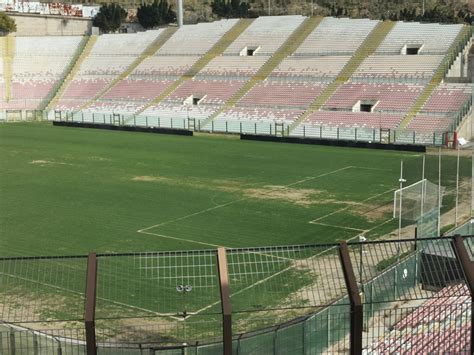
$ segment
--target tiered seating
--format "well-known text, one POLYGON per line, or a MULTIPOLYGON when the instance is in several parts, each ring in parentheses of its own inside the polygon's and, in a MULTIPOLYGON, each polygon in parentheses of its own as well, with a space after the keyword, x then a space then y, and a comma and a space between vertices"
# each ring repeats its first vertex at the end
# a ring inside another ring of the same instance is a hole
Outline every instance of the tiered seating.
POLYGON ((66 36, 57 38, 45 37, 32 38, 26 37, 17 37, 12 69, 11 96, 11 100, 7 103, 2 103, 3 108, 10 109, 36 109, 45 98, 60 78, 73 57, 75 51, 81 40, 81 37, 66 36))
POLYGON ((320 94, 324 87, 324 84, 316 84, 305 82, 279 81, 270 80, 266 80, 253 88, 243 99, 239 101, 239 105, 252 106, 278 107, 287 108, 295 107, 304 108, 308 107, 311 102, 320 94))
POLYGON ((312 32, 295 53, 295 56, 322 55, 326 55, 351 54, 355 52, 360 45, 377 24, 377 21, 366 19, 358 19, 340 18, 326 17, 316 29, 312 32))
POLYGON ((234 19, 230 19, 207 23, 201 23, 194 25, 187 25, 180 28, 156 53, 157 56, 189 56, 200 56, 204 54, 229 30, 235 25, 238 20, 234 19))
POLYGON ((146 59, 131 73, 130 77, 139 77, 144 76, 148 78, 155 76, 182 76, 199 58, 199 56, 154 56, 146 59))
POLYGON ((442 84, 436 88, 428 101, 422 109, 423 112, 456 112, 467 102, 472 99, 473 85, 451 84, 442 84))
POLYGON ((146 109, 141 115, 142 116, 160 117, 164 123, 166 119, 169 121, 174 118, 177 122, 181 122, 190 118, 198 120, 204 120, 207 118, 217 110, 216 106, 205 105, 201 106, 187 105, 179 105, 173 104, 163 103, 158 105, 154 105, 146 109))
MULTIPOLYGON (((171 37, 153 56, 146 59, 135 68, 127 78, 122 80, 99 100, 99 105, 93 105, 88 109, 114 110, 118 112, 134 112, 140 109, 159 95, 174 81, 179 79, 183 75, 229 30, 236 24, 238 20, 223 20, 211 23, 203 23, 195 25, 184 26, 177 30, 171 37), (120 105, 116 102, 110 102, 110 100, 120 100, 124 103, 120 105), (133 94, 126 94, 129 89, 133 94), (135 100, 142 100, 140 104, 135 100)), ((208 84, 207 91, 217 91, 223 88, 212 89, 208 84)))
POLYGON ((465 285, 447 286, 434 297, 424 303, 406 317, 397 323, 389 334, 384 336, 377 342, 371 345, 366 351, 370 354, 408 353, 412 354, 427 353, 470 353, 469 345, 471 322, 470 296, 469 291, 465 285))
POLYGON ((360 100, 370 100, 379 101, 375 107, 375 111, 391 110, 398 111, 407 112, 421 92, 423 87, 418 85, 398 84, 373 84, 351 83, 347 83, 339 87, 335 93, 326 103, 323 109, 338 109, 351 110, 354 104, 360 100))
POLYGON ((350 56, 327 56, 305 57, 300 57, 292 56, 283 60, 281 64, 275 69, 271 75, 273 77, 306 77, 315 79, 319 81, 329 81, 335 78, 350 58, 350 56))
POLYGON ((103 100, 139 101, 147 101, 151 100, 162 92, 171 82, 171 80, 164 79, 160 80, 140 79, 131 77, 121 81, 103 96, 103 100))
POLYGON ((462 25, 428 24, 424 23, 422 24, 414 22, 398 22, 392 31, 377 49, 376 53, 381 54, 400 54, 403 46, 413 44, 422 45, 419 54, 445 54, 462 28, 462 25))
POLYGON ((77 74, 66 89, 58 103, 56 108, 67 110, 76 109, 96 95, 110 83, 115 78, 123 72, 153 41, 160 33, 160 31, 148 31, 144 33, 128 34, 119 34, 103 35, 98 38, 90 54, 82 63, 77 74))
POLYGON ((376 79, 382 79, 388 81, 401 82, 426 81, 431 78, 443 59, 443 55, 404 56, 400 55, 396 56, 390 55, 372 55, 366 59, 356 71, 352 78, 356 78, 360 81, 369 81, 376 79))
POLYGON ((297 15, 299 16, 267 16, 258 18, 230 45, 224 53, 224 55, 238 55, 246 47, 260 47, 255 55, 258 56, 268 56, 273 54, 284 42, 299 25, 304 21, 305 17, 297 15))
POLYGON ((129 101, 125 102, 119 101, 107 101, 103 100, 101 101, 97 101, 91 104, 90 106, 83 110, 83 112, 113 114, 111 113, 126 114, 132 114, 134 113, 144 106, 145 103, 142 101, 129 101))
POLYGON ((269 56, 250 56, 246 57, 234 56, 221 56, 214 59, 205 67, 201 70, 198 76, 203 77, 216 76, 233 78, 252 77, 269 58, 269 56))
POLYGON ((202 98, 199 104, 204 105, 208 104, 215 105, 222 105, 243 85, 244 81, 232 80, 233 81, 196 79, 186 81, 165 100, 168 102, 182 103, 191 96, 202 98))
POLYGON ((106 87, 113 78, 112 76, 103 76, 99 77, 94 76, 90 76, 86 77, 84 76, 79 79, 74 79, 67 88, 64 93, 61 99, 57 105, 57 109, 64 110, 69 110, 78 108, 90 98, 94 96, 99 91, 106 87))
MULTIPOLYGON (((268 17, 246 21, 233 19, 187 26, 167 32, 170 37, 164 43, 156 42, 163 30, 150 31, 134 34, 116 34, 99 36, 96 42, 91 41, 72 72, 72 78, 58 100, 55 109, 74 110, 88 104, 86 112, 134 114, 154 103, 144 111, 145 115, 166 117, 226 120, 234 121, 291 122, 306 119, 297 127, 289 127, 296 132, 302 127, 323 125, 336 129, 340 127, 376 129, 381 128, 396 129, 403 116, 411 119, 410 110, 415 104, 418 115, 404 126, 424 133, 447 129, 455 115, 472 99, 472 86, 447 84, 440 85, 425 104, 424 99, 431 93, 424 90, 461 29, 461 25, 443 25, 399 22, 393 28, 372 20, 327 17, 320 22, 300 16, 268 17), (377 102, 372 113, 350 112, 360 99, 377 102), (401 55, 405 46, 420 48, 419 55, 401 55), (289 37, 296 46, 275 55, 289 37), (198 105, 185 103, 192 96, 202 98, 198 105), (369 35, 372 40, 385 38, 377 49, 378 40, 363 42, 369 35), (144 53, 145 48, 154 49, 144 53)), ((54 37, 20 38, 16 41, 10 102, 0 101, 1 108, 36 108, 63 74, 80 42, 81 37, 54 37)), ((0 62, 0 98, 5 98, 7 90, 0 62)))
POLYGON ((407 128, 410 130, 416 131, 422 133, 442 132, 446 132, 453 121, 453 117, 448 115, 433 114, 429 115, 420 113, 410 123, 407 128))
POLYGON ((219 115, 215 120, 234 120, 245 121, 278 122, 284 122, 289 124, 296 120, 303 110, 293 110, 275 109, 253 108, 235 107, 226 110, 219 115))
POLYGON ((311 114, 301 125, 325 126, 354 127, 377 129, 380 128, 388 128, 392 129, 396 128, 404 115, 398 114, 375 113, 363 112, 330 111, 318 111, 311 114))
POLYGON ((142 51, 154 40, 158 37, 162 30, 150 30, 148 31, 130 34, 105 34, 100 36, 91 51, 91 56, 104 56, 111 55, 130 56, 135 57, 141 54, 142 51))

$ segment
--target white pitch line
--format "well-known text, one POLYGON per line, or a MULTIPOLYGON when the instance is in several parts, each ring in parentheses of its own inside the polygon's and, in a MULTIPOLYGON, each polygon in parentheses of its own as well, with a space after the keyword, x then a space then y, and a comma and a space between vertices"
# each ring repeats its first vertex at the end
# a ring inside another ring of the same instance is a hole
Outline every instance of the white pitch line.
MULTIPOLYGON (((203 245, 217 248, 220 247, 225 247, 227 246, 213 244, 211 243, 201 242, 188 239, 180 238, 161 234, 143 231, 139 233, 150 235, 151 235, 163 238, 176 240, 179 241, 184 241, 186 242, 195 243, 203 245)), ((251 252, 247 252, 270 257, 278 259, 293 261, 293 259, 285 257, 273 255, 265 253, 251 252)))
POLYGON ((173 220, 166 221, 155 225, 138 230, 137 232, 142 233, 148 230, 168 224, 176 222, 201 214, 220 208, 248 199, 249 198, 243 198, 237 200, 231 201, 227 203, 218 205, 187 215, 177 218, 173 220))
MULTIPOLYGON (((283 269, 276 273, 269 276, 250 285, 230 295, 232 297, 239 294, 260 284, 267 281, 272 278, 286 271, 290 270, 294 266, 290 266, 284 269, 283 269)), ((196 315, 220 303, 220 300, 210 304, 196 311, 189 314, 186 319, 194 315, 196 315)), ((312 259, 321 255, 322 254, 327 252, 332 249, 336 248, 336 246, 332 247, 316 254, 306 259, 312 259)), ((372 230, 381 226, 393 220, 393 218, 387 220, 368 230, 365 230, 366 233, 372 231, 372 230)), ((359 233, 353 237, 348 239, 347 241, 353 240, 359 237, 359 233)), ((293 259, 288 259, 291 260, 293 259)))
MULTIPOLYGON (((224 207, 243 201, 251 199, 253 197, 246 197, 223 204, 215 206, 187 215, 171 220, 167 221, 144 228, 137 231, 137 232, 142 233, 148 230, 168 224, 176 222, 198 215, 217 209, 224 207)), ((288 187, 303 183, 312 180, 326 176, 348 169, 352 168, 352 166, 347 166, 342 168, 312 177, 309 177, 284 186, 288 187)), ((271 194, 271 191, 267 192, 271 194)))
MULTIPOLYGON (((309 223, 313 223, 328 217, 335 214, 346 210, 352 207, 353 206, 349 205, 345 207, 344 207, 329 213, 323 216, 317 218, 308 222, 309 223)), ((388 193, 396 190, 396 188, 392 188, 381 193, 370 197, 366 199, 359 202, 359 204, 361 204, 377 197, 379 197, 388 193)))
POLYGON ((319 225, 336 228, 351 230, 361 232, 367 232, 367 230, 363 229, 361 229, 349 227, 337 225, 334 225, 318 222, 309 221, 310 224, 319 225))
POLYGON ((393 171, 395 170, 391 169, 378 168, 370 167, 354 166, 353 167, 353 168, 360 169, 368 170, 383 171, 393 171))
MULTIPOLYGON (((278 275, 291 269, 292 267, 293 266, 286 267, 288 268, 283 269, 278 272, 258 281, 230 295, 230 297, 236 296, 237 295, 266 281, 278 275)), ((220 301, 217 301, 213 303, 198 310, 191 315, 196 315, 220 303, 220 301)))
POLYGON ((353 166, 347 166, 336 170, 321 174, 314 177, 309 177, 299 181, 286 185, 284 186, 287 187, 293 186, 295 185, 312 180, 322 177, 330 175, 347 169, 353 168, 353 166))
POLYGON ((149 232, 142 230, 138 231, 140 233, 156 236, 163 238, 175 240, 179 241, 183 241, 191 243, 194 243, 207 246, 216 247, 221 247, 221 245, 217 245, 215 244, 197 241, 192 240, 188 239, 180 238, 166 235, 162 234, 155 233, 149 232))

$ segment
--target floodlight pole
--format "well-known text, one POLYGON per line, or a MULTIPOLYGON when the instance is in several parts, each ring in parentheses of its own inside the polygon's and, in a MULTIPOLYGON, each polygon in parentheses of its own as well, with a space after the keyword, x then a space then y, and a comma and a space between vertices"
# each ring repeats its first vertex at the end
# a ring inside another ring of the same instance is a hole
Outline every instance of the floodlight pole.
POLYGON ((181 27, 183 26, 183 0, 177 0, 178 16, 177 21, 178 19, 178 26, 181 27))

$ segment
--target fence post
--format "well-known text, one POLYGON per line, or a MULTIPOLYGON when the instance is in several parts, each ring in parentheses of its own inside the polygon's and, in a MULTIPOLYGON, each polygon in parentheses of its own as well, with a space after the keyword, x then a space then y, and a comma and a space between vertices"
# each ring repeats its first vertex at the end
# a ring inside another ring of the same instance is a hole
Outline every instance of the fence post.
POLYGON ((38 337, 36 333, 34 333, 33 336, 33 347, 34 355, 38 355, 39 354, 39 350, 38 337))
POLYGON ((342 241, 339 245, 339 254, 342 268, 350 302, 351 313, 350 316, 350 355, 362 354, 362 343, 363 321, 363 307, 353 267, 350 259, 347 242, 342 241))
POLYGON ((222 312, 223 332, 223 351, 224 355, 232 355, 232 311, 230 299, 229 281, 228 274, 228 266, 227 262, 226 251, 222 246, 217 249, 217 258, 218 272, 220 283, 220 291, 222 312))
POLYGON ((97 279, 97 257, 95 251, 88 254, 87 269, 86 290, 85 307, 85 325, 86 347, 87 355, 96 355, 97 353, 96 345, 95 324, 96 291, 97 279))
POLYGON ((15 334, 13 329, 11 329, 10 334, 10 353, 11 355, 15 355, 16 353, 16 349, 15 334))
POLYGON ((461 268, 466 279, 466 282, 470 292, 471 298, 471 323, 470 340, 470 344, 471 354, 474 347, 474 308, 474 265, 471 261, 468 253, 464 244, 463 238, 459 235, 455 235, 453 239, 452 245, 458 260, 461 268))

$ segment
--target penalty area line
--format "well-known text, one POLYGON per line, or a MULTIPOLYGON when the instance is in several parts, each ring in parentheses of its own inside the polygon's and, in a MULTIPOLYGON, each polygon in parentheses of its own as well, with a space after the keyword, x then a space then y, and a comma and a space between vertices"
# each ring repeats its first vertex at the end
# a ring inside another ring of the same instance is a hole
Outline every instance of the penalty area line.
MULTIPOLYGON (((221 208, 226 207, 233 204, 251 199, 253 197, 245 197, 218 205, 202 210, 193 213, 171 220, 160 223, 147 227, 138 230, 139 233, 143 233, 151 229, 172 223, 181 221, 182 220, 202 214, 221 208)), ((319 178, 327 176, 348 169, 353 168, 353 166, 347 166, 342 168, 341 168, 312 177, 308 177, 304 179, 285 185, 283 187, 289 187, 293 186, 309 181, 319 178)), ((270 194, 272 191, 267 192, 270 194)))
MULTIPOLYGON (((317 218, 308 222, 308 223, 313 224, 317 224, 314 222, 317 222, 330 216, 346 210, 352 207, 353 206, 349 205, 348 206, 338 209, 323 216, 317 218)), ((359 202, 358 203, 358 204, 362 204, 373 199, 384 195, 390 192, 392 192, 396 190, 396 188, 392 188, 383 192, 372 196, 359 202)))
POLYGON ((162 238, 168 239, 185 242, 198 244, 216 248, 221 247, 223 246, 210 243, 202 242, 189 239, 175 237, 157 233, 149 232, 144 230, 140 230, 136 232, 140 233, 155 236, 162 238))
POLYGON ((361 232, 365 232, 368 230, 356 228, 343 226, 338 225, 334 225, 318 222, 310 221, 309 223, 311 224, 325 226, 335 228, 344 229, 361 232))
MULTIPOLYGON (((144 231, 138 233, 156 236, 161 238, 170 239, 178 241, 188 242, 216 248, 222 247, 227 248, 229 248, 223 245, 218 245, 210 243, 202 242, 189 239, 182 238, 156 233, 155 233, 144 231)), ((293 261, 293 259, 285 257, 273 255, 272 254, 257 252, 248 251, 245 253, 267 256, 272 258, 286 260, 293 261)))

